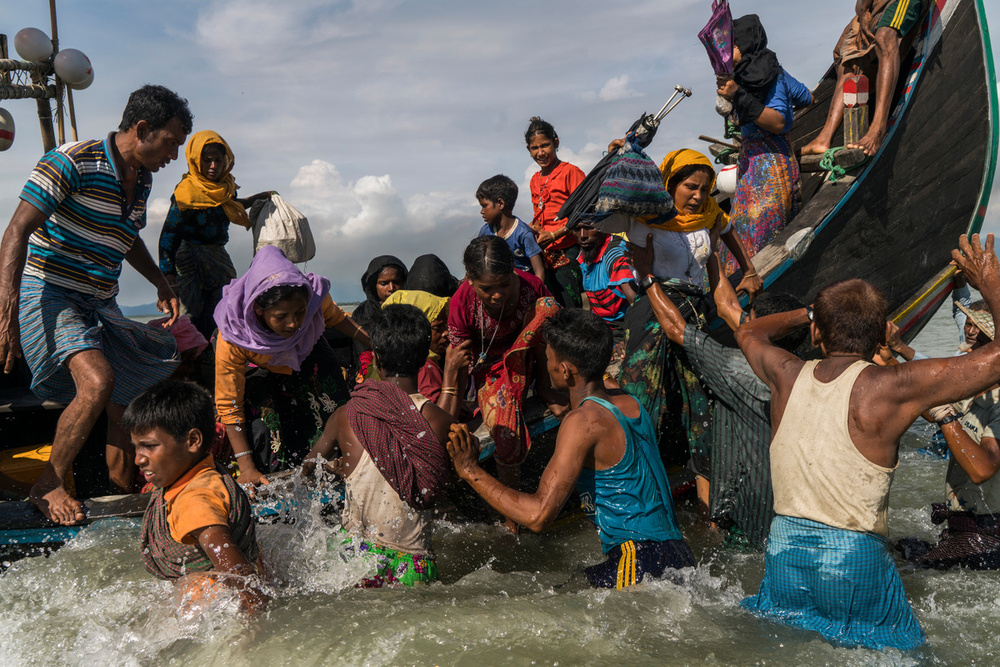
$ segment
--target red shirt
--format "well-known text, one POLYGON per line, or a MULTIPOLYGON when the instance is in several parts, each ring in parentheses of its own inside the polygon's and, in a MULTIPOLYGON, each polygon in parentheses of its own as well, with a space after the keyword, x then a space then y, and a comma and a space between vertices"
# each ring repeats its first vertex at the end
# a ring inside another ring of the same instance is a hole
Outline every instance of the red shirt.
MULTIPOLYGON (((530 182, 531 195, 534 213, 533 224, 541 225, 542 231, 552 231, 560 228, 562 224, 556 224, 556 217, 559 210, 569 196, 584 179, 585 175, 581 169, 567 162, 561 162, 546 176, 542 176, 540 171, 533 175, 530 182)), ((548 246, 552 249, 565 249, 576 244, 575 236, 570 233, 548 246)))

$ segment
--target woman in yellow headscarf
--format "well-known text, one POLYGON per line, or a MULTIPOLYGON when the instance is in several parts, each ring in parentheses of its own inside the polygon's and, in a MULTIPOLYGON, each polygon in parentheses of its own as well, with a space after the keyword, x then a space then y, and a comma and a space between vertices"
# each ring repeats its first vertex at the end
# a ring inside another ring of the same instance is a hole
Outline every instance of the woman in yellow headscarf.
POLYGON ((199 331, 207 338, 211 337, 216 327, 213 317, 215 307, 221 298, 221 289, 237 276, 235 269, 225 247, 229 237, 229 226, 232 222, 249 230, 250 222, 245 209, 255 201, 268 198, 271 194, 268 190, 244 199, 235 197, 238 187, 231 173, 234 163, 233 153, 223 138, 214 131, 201 131, 192 136, 185 150, 188 170, 175 189, 159 241, 159 258, 161 271, 177 292, 182 305, 199 331))
MULTIPOLYGON (((712 238, 718 235, 738 261, 744 277, 736 289, 746 291, 753 299, 762 288, 762 283, 755 271, 741 239, 733 230, 728 217, 711 195, 716 176, 710 160, 699 152, 689 149, 680 149, 667 154, 660 166, 664 186, 673 198, 678 215, 666 222, 658 223, 648 219, 634 221, 628 231, 629 242, 645 248, 648 234, 653 236, 654 258, 651 275, 657 279, 683 283, 703 289, 706 284, 705 268, 712 251, 712 238)), ((647 276, 639 276, 640 281, 647 276)))
POLYGON ((466 392, 468 377, 468 369, 471 359, 471 341, 465 341, 456 347, 450 349, 448 331, 449 297, 441 297, 419 290, 397 290, 383 302, 382 307, 394 304, 405 304, 414 306, 424 313, 431 325, 431 338, 428 358, 418 374, 418 386, 420 393, 458 420, 463 410, 463 398, 466 392))

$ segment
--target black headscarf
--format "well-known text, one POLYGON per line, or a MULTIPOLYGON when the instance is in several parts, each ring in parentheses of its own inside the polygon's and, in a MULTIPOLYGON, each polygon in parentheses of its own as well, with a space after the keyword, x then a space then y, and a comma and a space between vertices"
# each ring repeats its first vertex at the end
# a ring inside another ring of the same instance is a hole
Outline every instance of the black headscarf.
POLYGON ((381 303, 378 298, 377 291, 377 282, 379 274, 386 268, 395 268, 399 271, 401 280, 405 283, 408 273, 404 263, 395 256, 385 255, 374 258, 369 264, 361 279, 361 284, 367 298, 352 312, 352 317, 357 324, 363 328, 370 325, 381 311, 381 303))
POLYGON ((775 53, 767 48, 767 36, 757 14, 749 14, 733 20, 733 40, 735 45, 741 51, 741 61, 735 65, 734 78, 741 89, 734 97, 733 101, 740 124, 752 122, 763 112, 765 96, 781 72, 781 67, 775 53))
POLYGON ((434 254, 426 254, 417 258, 411 267, 405 283, 405 290, 420 290, 441 297, 449 297, 453 296, 458 287, 459 282, 452 274, 444 262, 434 254))

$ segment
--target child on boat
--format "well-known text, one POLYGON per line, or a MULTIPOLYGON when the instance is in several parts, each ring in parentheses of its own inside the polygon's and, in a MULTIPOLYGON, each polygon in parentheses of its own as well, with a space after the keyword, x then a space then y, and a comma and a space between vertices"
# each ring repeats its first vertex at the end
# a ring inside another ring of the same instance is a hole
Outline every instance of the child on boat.
POLYGON ((516 202, 518 191, 517 185, 508 177, 501 174, 492 177, 482 182, 476 192, 476 197, 481 207, 481 214, 485 223, 479 232, 478 236, 496 235, 505 240, 513 253, 516 268, 527 273, 532 273, 544 282, 545 278, 545 270, 541 250, 529 226, 513 215, 513 208, 516 202))
POLYGON ((531 226, 543 251, 543 257, 547 277, 545 285, 563 307, 582 305, 582 279, 576 259, 579 250, 574 236, 570 234, 563 221, 557 220, 558 212, 568 197, 585 178, 583 171, 574 165, 560 160, 556 155, 559 145, 559 139, 552 125, 538 117, 532 117, 525 135, 528 152, 541 169, 531 177, 530 186, 534 215, 531 226))
POLYGON ((144 479, 156 487, 142 521, 141 557, 146 570, 160 579, 183 581, 196 596, 202 593, 194 588, 207 586, 209 591, 220 584, 234 587, 239 593, 243 607, 252 611, 259 608, 268 600, 260 590, 258 576, 263 574, 256 537, 254 518, 247 496, 231 477, 217 469, 210 448, 216 431, 214 406, 207 392, 193 383, 167 379, 155 385, 138 396, 124 412, 121 423, 135 446, 135 461, 144 479), (225 573, 236 576, 201 578, 187 578, 191 575, 204 572, 225 573))
POLYGON ((607 388, 603 377, 612 354, 613 341, 610 329, 602 319, 592 313, 575 309, 563 309, 548 320, 544 330, 548 374, 554 388, 569 392, 572 411, 561 421, 554 452, 534 494, 521 493, 504 485, 479 467, 478 450, 465 425, 453 425, 447 447, 456 470, 490 505, 511 520, 540 533, 559 515, 575 484, 586 512, 595 523, 607 560, 585 569, 591 586, 620 589, 643 581, 646 576, 659 577, 668 568, 694 567, 694 557, 678 529, 668 480, 659 452, 651 418, 638 401, 616 388, 607 388))
POLYGON ((448 484, 448 460, 444 446, 453 418, 418 392, 417 376, 428 355, 431 333, 427 317, 416 307, 403 304, 386 305, 371 333, 374 361, 383 381, 367 380, 355 388, 348 403, 334 413, 303 467, 303 475, 312 475, 316 458, 330 459, 339 448, 340 456, 327 467, 345 479, 344 528, 350 535, 346 543, 355 551, 373 561, 373 571, 357 587, 374 588, 432 582, 438 578, 431 540, 430 509, 448 484))

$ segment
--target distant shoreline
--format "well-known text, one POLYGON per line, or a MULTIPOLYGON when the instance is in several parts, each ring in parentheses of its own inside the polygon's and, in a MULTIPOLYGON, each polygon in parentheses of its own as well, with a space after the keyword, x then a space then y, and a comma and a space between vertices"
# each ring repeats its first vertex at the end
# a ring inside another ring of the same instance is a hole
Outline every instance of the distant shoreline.
MULTIPOLYGON (((132 306, 120 306, 123 315, 131 319, 142 322, 146 322, 164 316, 157 309, 155 303, 132 306)), ((347 302, 337 304, 344 312, 350 314, 359 304, 359 302, 347 302)))

